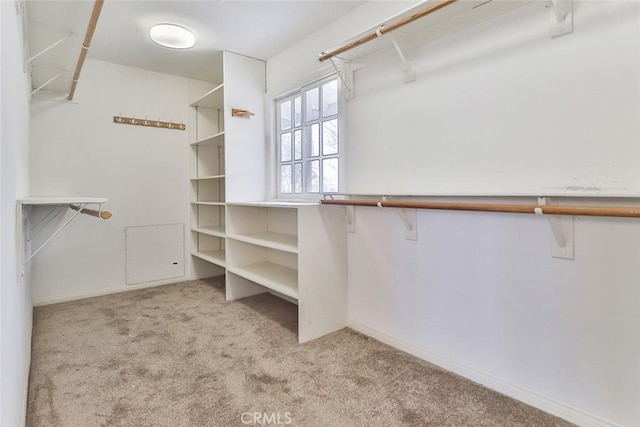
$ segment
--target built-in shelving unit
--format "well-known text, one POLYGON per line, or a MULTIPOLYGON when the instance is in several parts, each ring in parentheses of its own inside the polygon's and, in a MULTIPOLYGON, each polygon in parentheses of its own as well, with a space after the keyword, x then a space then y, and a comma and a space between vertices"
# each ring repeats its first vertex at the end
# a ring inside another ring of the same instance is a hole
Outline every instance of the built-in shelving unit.
POLYGON ((256 283, 268 289, 298 301, 298 277, 297 210, 293 208, 229 205, 227 211, 229 218, 228 229, 230 261, 229 271, 239 276, 256 283))
POLYGON ((241 298, 263 292, 269 292, 298 304, 299 323, 298 336, 300 342, 308 341, 346 326, 346 241, 344 209, 333 210, 320 207, 318 203, 274 202, 227 202, 227 299, 241 298))
POLYGON ((198 278, 221 273, 224 267, 227 301, 267 292, 298 305, 298 340, 304 342, 346 327, 346 236, 345 207, 321 207, 318 202, 280 201, 265 201, 266 189, 265 183, 267 156, 265 146, 265 62, 223 51, 222 69, 224 85, 203 86, 193 104, 196 126, 189 126, 197 131, 191 137, 190 148, 192 152, 189 183, 191 187, 191 250, 194 272, 190 277, 198 278), (233 108, 253 112, 247 117, 233 116, 233 108), (214 272, 201 273, 198 268, 214 272))
POLYGON ((220 84, 207 91, 190 105, 195 109, 195 132, 192 136, 194 142, 190 144, 192 149, 191 186, 191 204, 192 214, 191 227, 192 237, 191 254, 195 257, 221 267, 226 267, 225 252, 226 247, 225 218, 225 150, 224 113, 224 85, 220 84))

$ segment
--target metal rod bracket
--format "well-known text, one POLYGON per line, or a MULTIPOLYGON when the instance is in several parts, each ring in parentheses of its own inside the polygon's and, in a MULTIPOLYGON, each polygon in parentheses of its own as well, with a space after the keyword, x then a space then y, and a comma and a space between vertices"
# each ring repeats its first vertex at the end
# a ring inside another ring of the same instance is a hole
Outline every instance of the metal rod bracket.
POLYGON ((402 64, 404 76, 404 83, 408 83, 416 80, 416 76, 415 67, 411 64, 409 64, 400 46, 394 37, 388 34, 385 36, 389 38, 402 64))
POLYGON ((550 34, 551 38, 555 38, 570 34, 573 32, 573 4, 572 0, 551 0, 550 12, 550 22, 551 20, 550 34))
MULTIPOLYGON (((573 260, 574 258, 574 216, 545 215, 548 221, 554 238, 551 242, 551 253, 554 258, 568 259, 573 260)), ((538 205, 543 206, 547 204, 547 201, 545 197, 538 197, 538 205)), ((544 215, 541 208, 535 210, 536 215, 544 215)))
POLYGON ((355 94, 353 88, 353 71, 352 71, 349 63, 345 62, 342 67, 342 72, 338 67, 332 57, 329 60, 343 86, 345 90, 345 99, 349 100, 354 98, 355 94))
POLYGON ((409 240, 417 241, 417 209, 398 209, 397 212, 400 217, 406 229, 406 239, 409 240))
POLYGON ((355 206, 346 206, 345 214, 346 226, 346 231, 349 233, 355 233, 355 206))
POLYGON ((80 214, 81 214, 83 209, 88 205, 86 203, 81 205, 80 209, 73 214, 70 218, 59 227, 50 235, 48 239, 43 242, 39 247, 32 251, 30 255, 24 260, 23 265, 25 265, 39 252, 56 236, 72 221, 80 214))

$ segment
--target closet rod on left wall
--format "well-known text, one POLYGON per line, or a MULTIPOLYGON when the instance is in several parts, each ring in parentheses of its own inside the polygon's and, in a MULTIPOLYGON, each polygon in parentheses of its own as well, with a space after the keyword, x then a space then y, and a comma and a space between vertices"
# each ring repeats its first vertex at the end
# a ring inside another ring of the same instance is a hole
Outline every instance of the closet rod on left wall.
POLYGON ((95 0, 94 6, 87 30, 73 77, 71 86, 67 100, 72 100, 74 96, 79 77, 95 31, 97 24, 104 2, 104 0, 95 0))

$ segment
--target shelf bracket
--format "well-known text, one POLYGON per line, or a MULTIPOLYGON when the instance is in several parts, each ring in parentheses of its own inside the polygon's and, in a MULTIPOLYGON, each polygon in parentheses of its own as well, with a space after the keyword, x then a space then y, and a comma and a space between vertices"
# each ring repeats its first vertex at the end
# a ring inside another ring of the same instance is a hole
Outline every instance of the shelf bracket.
MULTIPOLYGON (((80 214, 87 204, 86 203, 81 205, 79 210, 74 213, 71 217, 53 232, 49 238, 42 243, 37 249, 33 250, 29 256, 24 260, 23 265, 25 265, 40 251, 56 236, 72 221, 80 214)), ((30 236, 29 241, 32 237, 34 236, 30 236)))
POLYGON ((403 71, 404 75, 404 82, 407 83, 412 82, 416 80, 416 75, 415 68, 409 64, 401 48, 396 40, 392 35, 388 34, 383 34, 382 31, 385 25, 381 25, 376 31, 376 35, 380 38, 384 35, 391 41, 392 45, 402 64, 403 71))
POLYGON ((572 0, 551 0, 550 13, 551 26, 550 33, 551 38, 555 38, 570 34, 573 32, 573 4, 572 0))
POLYGON ((37 88, 33 90, 30 94, 32 96, 36 93, 41 90, 46 86, 62 75, 65 72, 61 72, 59 73, 37 88))
MULTIPOLYGON (((54 207, 39 221, 34 225, 27 229, 27 241, 29 242, 40 233, 40 231, 50 223, 62 213, 66 212, 66 205, 54 205, 54 207)), ((27 208, 31 209, 31 205, 27 208)))
POLYGON ((398 209, 397 212, 404 225, 406 229, 406 233, 405 236, 407 240, 417 241, 417 209, 398 209))
POLYGON ((355 206, 346 206, 345 214, 346 226, 346 231, 349 233, 355 233, 355 206))
POLYGON ((343 86, 345 90, 345 99, 349 100, 354 98, 355 95, 353 89, 353 72, 348 62, 344 62, 342 73, 340 70, 333 59, 334 58, 330 58, 329 60, 343 86))
MULTIPOLYGON (((548 220, 554 238, 552 241, 552 257, 557 258, 574 260, 574 216, 546 215, 546 219, 548 220)), ((538 205, 543 206, 547 204, 546 197, 538 197, 538 205)), ((544 215, 541 208, 536 208, 535 211, 536 215, 544 215)))
POLYGON ((30 57, 26 62, 26 64, 30 64, 37 58, 50 50, 54 48, 65 41, 70 38, 71 34, 70 34, 57 41, 46 48, 42 50, 36 54, 30 57))

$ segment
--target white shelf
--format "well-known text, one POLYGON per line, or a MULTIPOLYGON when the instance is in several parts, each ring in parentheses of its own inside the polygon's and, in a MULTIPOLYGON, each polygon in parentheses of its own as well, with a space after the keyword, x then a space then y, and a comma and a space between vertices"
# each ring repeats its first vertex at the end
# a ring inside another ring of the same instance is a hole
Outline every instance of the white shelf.
POLYGON ((225 202, 213 201, 196 201, 191 203, 191 204, 196 205, 217 206, 224 206, 225 204, 225 202))
POLYGON ((92 197, 70 196, 43 196, 41 197, 28 197, 17 200, 18 202, 24 205, 51 205, 74 204, 94 204, 107 203, 109 199, 105 198, 92 197))
POLYGON ((190 106, 197 107, 201 107, 219 109, 223 108, 223 92, 224 83, 215 88, 205 94, 193 102, 190 106))
POLYGON ((298 252, 297 236, 290 235, 265 231, 259 232, 240 234, 235 234, 229 238, 252 244, 297 254, 298 252))
POLYGON ((224 226, 221 226, 217 227, 199 227, 193 228, 190 230, 199 233, 217 237, 224 238, 226 237, 225 228, 224 226))
POLYGON ((192 255, 209 262, 217 265, 226 269, 225 252, 223 251, 192 251, 192 255))
POLYGON ((263 262, 239 267, 229 267, 228 271, 270 289, 287 296, 298 299, 298 271, 276 264, 268 262, 263 262))
POLYGON ((306 206, 316 206, 320 205, 320 201, 290 201, 270 200, 268 201, 258 201, 236 202, 230 202, 227 204, 234 206, 242 206, 265 207, 271 207, 294 208, 306 206))
POLYGON ((191 178, 192 181, 197 180, 207 180, 220 179, 224 179, 225 177, 225 175, 211 175, 213 176, 194 177, 191 178))
POLYGON ((191 143, 192 146, 220 146, 224 145, 224 131, 216 134, 206 137, 191 143))

